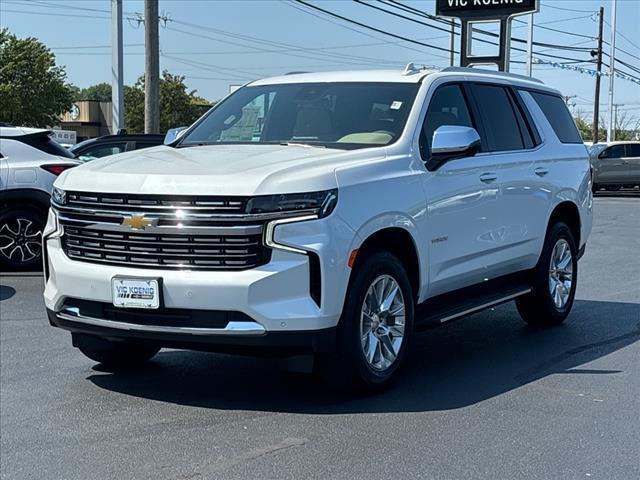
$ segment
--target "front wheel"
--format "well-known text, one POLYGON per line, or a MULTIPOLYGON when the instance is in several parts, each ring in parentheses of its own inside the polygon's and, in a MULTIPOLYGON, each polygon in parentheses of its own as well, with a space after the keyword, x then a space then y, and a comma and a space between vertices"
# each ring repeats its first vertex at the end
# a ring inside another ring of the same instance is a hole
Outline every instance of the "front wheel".
POLYGON ((533 290, 530 294, 520 297, 516 301, 517 308, 524 321, 531 325, 538 326, 548 326, 560 324, 566 319, 573 305, 577 282, 577 249, 574 238, 568 226, 562 222, 558 222, 551 226, 547 234, 541 256, 533 275, 533 290))
POLYGON ((83 354, 92 360, 111 368, 123 368, 136 366, 144 363, 150 360, 161 349, 153 345, 130 341, 126 341, 116 342, 89 335, 79 334, 73 334, 73 345, 79 349, 83 354))
POLYGON ((360 255, 367 255, 362 262, 357 264, 352 276, 339 326, 336 351, 331 355, 321 360, 321 367, 326 378, 331 385, 345 389, 377 389, 387 386, 394 378, 406 355, 413 328, 414 306, 412 290, 408 276, 401 262, 396 256, 384 251, 378 251, 367 254, 363 251, 360 255))
POLYGON ((30 268, 41 265, 41 237, 45 222, 44 216, 37 210, 26 207, 8 208, 0 213, 0 264, 13 268, 30 268))

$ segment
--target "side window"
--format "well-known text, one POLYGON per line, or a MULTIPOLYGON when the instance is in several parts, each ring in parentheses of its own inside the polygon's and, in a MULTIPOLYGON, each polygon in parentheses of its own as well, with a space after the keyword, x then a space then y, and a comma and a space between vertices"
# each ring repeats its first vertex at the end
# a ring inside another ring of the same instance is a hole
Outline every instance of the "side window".
POLYGON ((626 157, 633 157, 640 158, 640 144, 627 144, 625 153, 626 157))
POLYGON ((500 151, 519 150, 525 147, 520 129, 520 120, 514 111, 514 106, 506 89, 500 86, 476 84, 472 88, 481 117, 486 137, 488 151, 500 151))
POLYGON ((430 148, 434 132, 439 127, 445 125, 474 127, 464 95, 459 85, 453 84, 439 87, 434 93, 431 99, 422 128, 422 132, 420 138, 420 148, 424 158, 430 148))
POLYGON ((615 145, 608 148, 601 154, 601 158, 620 158, 625 156, 625 146, 623 145, 615 145))
POLYGON ((78 159, 82 161, 88 161, 119 153, 124 152, 126 144, 124 143, 114 144, 100 145, 89 149, 79 155, 78 159))
POLYGON ((552 127, 559 140, 563 143, 584 143, 572 117, 563 99, 555 95, 537 92, 530 92, 533 98, 541 109, 552 127))

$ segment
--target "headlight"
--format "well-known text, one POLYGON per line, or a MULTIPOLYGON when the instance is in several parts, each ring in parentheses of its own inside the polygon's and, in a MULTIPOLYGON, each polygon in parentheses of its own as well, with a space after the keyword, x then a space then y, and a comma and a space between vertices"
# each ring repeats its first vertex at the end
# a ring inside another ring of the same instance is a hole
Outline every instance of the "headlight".
POLYGON ((65 191, 56 187, 54 187, 52 191, 52 195, 51 195, 53 202, 59 205, 65 205, 67 200, 65 191))
POLYGON ((250 199, 247 206, 247 213, 253 214, 270 213, 280 213, 287 214, 291 213, 310 214, 315 214, 319 219, 328 216, 334 209, 337 203, 338 195, 338 189, 333 189, 325 191, 306 193, 284 194, 260 196, 250 199))

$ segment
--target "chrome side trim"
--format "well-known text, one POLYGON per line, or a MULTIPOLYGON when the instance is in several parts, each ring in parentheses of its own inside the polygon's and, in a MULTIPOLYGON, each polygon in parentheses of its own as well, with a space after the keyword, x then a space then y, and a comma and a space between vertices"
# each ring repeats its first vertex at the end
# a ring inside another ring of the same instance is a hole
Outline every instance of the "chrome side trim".
POLYGON ((474 313, 485 309, 514 299, 520 296, 530 293, 532 290, 530 287, 517 293, 513 294, 485 303, 451 315, 445 317, 440 319, 440 323, 444 323, 448 321, 474 313))
POLYGON ((256 322, 251 322, 233 321, 229 322, 225 328, 174 327, 151 325, 142 325, 84 316, 80 315, 77 308, 68 308, 56 313, 56 316, 61 319, 100 327, 132 331, 163 333, 213 336, 217 335, 224 336, 234 335, 243 336, 259 336, 266 334, 266 329, 260 324, 256 322))
POLYGON ((314 215, 307 215, 290 218, 275 220, 270 222, 266 225, 264 237, 265 245, 271 248, 287 251, 295 253, 305 254, 308 252, 302 249, 282 244, 275 241, 274 237, 275 229, 278 225, 286 224, 318 219, 318 217, 315 213, 314 215))

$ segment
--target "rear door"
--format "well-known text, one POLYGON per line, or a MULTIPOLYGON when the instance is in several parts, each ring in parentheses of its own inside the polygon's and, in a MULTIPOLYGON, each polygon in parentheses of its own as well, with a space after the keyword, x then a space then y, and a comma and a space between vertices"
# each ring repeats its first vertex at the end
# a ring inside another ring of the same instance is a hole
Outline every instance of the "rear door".
POLYGON ((625 145, 625 155, 624 162, 626 166, 626 171, 624 183, 631 185, 640 185, 640 143, 630 143, 625 145))
POLYGON ((535 185, 541 180, 542 171, 550 169, 541 153, 539 136, 530 124, 531 120, 522 101, 517 97, 517 93, 508 85, 481 83, 474 83, 471 88, 487 140, 487 154, 493 158, 497 165, 498 184, 500 191, 497 204, 497 221, 481 237, 485 246, 491 253, 486 260, 492 264, 494 275, 503 275, 534 267, 538 257, 538 246, 544 237, 547 217, 550 206, 550 198, 535 185))
POLYGON ((600 184, 617 184, 624 183, 627 176, 627 167, 624 162, 625 152, 625 144, 617 144, 609 147, 600 154, 598 160, 598 172, 596 181, 600 184))

